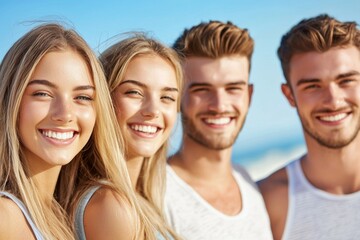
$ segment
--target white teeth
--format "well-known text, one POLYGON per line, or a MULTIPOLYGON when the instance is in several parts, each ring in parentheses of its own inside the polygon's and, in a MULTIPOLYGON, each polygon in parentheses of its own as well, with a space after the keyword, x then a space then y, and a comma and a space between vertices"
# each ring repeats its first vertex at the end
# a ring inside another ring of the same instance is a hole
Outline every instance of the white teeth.
POLYGON ((73 131, 69 132, 56 132, 48 130, 42 130, 41 133, 47 137, 56 139, 61 140, 65 140, 73 138, 74 134, 74 132, 73 131))
POLYGON ((152 126, 140 125, 131 125, 131 127, 133 130, 142 132, 146 133, 150 133, 152 134, 157 132, 157 127, 152 126))
POLYGON ((343 119, 348 115, 345 113, 341 113, 336 115, 330 116, 325 116, 319 118, 323 121, 333 122, 338 121, 343 119))
POLYGON ((221 125, 227 124, 230 123, 231 119, 232 118, 226 117, 222 117, 224 118, 209 118, 205 119, 205 122, 210 124, 221 125))

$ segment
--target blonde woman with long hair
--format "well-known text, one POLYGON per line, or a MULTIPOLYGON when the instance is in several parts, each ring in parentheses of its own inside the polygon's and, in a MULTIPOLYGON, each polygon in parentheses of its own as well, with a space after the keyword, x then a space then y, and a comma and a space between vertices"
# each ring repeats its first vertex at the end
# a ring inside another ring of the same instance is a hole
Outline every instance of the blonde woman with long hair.
POLYGON ((94 128, 96 111, 93 102, 95 95, 94 85, 99 73, 93 62, 97 62, 93 57, 90 63, 88 52, 90 51, 81 38, 72 30, 66 31, 58 24, 49 24, 36 27, 19 39, 10 49, 5 56, 0 67, 0 154, 1 158, 0 171, 1 196, 0 201, 0 239, 74 239, 74 235, 65 213, 56 198, 56 186, 62 166, 67 164, 75 158, 88 141, 94 128))
MULTIPOLYGON (((125 157, 133 188, 136 192, 136 196, 141 209, 141 237, 145 239, 178 239, 177 235, 167 226, 163 212, 163 201, 165 182, 165 172, 167 148, 167 142, 176 120, 182 88, 182 69, 177 55, 174 51, 155 40, 148 38, 142 34, 136 34, 119 42, 110 47, 99 56, 103 65, 114 104, 118 122, 125 142, 125 157)), ((98 215, 93 215, 93 222, 97 217, 103 219, 104 224, 96 226, 94 231, 102 231, 104 235, 113 236, 106 239, 123 239, 117 231, 117 227, 123 223, 119 221, 115 221, 111 213, 98 209, 98 215)), ((88 221, 87 212, 91 210, 86 209, 84 221, 88 221)), ((110 209, 115 206, 107 205, 110 209)), ((95 239, 104 239, 100 237, 95 239)))
POLYGON ((129 213, 123 219, 129 220, 127 226, 136 230, 136 217, 131 217, 132 212, 136 216, 137 207, 132 204, 135 200, 121 151, 120 137, 117 133, 115 114, 111 103, 111 99, 101 67, 96 57, 84 40, 74 30, 68 30, 58 24, 45 24, 34 28, 17 41, 6 54, 0 66, 0 155, 2 160, 0 164, 0 239, 75 239, 73 228, 64 209, 68 209, 72 216, 71 208, 76 202, 83 188, 106 179, 106 184, 116 190, 122 201, 123 212, 129 213))

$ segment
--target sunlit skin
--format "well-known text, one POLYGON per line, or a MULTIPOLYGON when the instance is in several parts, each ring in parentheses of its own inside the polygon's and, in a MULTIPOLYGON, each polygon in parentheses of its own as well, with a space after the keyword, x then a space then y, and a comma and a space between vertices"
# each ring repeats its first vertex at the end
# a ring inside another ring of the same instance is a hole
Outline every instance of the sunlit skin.
MULTIPOLYGON (((144 158, 154 155, 169 137, 176 121, 179 96, 178 85, 174 69, 170 63, 156 55, 142 55, 134 58, 129 64, 123 80, 115 90, 113 96, 117 114, 117 118, 125 140, 126 146, 126 157, 130 171, 135 168, 139 169, 144 158)), ((135 183, 137 178, 137 174, 132 174, 135 183)))
POLYGON ((93 102, 95 95, 95 90, 90 72, 88 67, 80 55, 69 49, 62 51, 49 52, 44 56, 36 67, 32 75, 26 88, 20 104, 18 125, 19 129, 19 134, 25 158, 30 168, 33 177, 43 181, 44 187, 44 192, 49 192, 48 196, 52 196, 52 189, 54 189, 58 174, 62 165, 69 163, 82 149, 90 138, 95 123, 96 113, 93 102))
POLYGON ((233 177, 231 161, 232 146, 242 128, 249 108, 253 87, 249 82, 249 60, 244 56, 232 55, 219 58, 190 57, 186 59, 184 67, 185 79, 185 88, 181 106, 183 122, 183 141, 180 150, 169 159, 169 163, 174 171, 206 201, 212 206, 223 214, 232 216, 238 214, 242 209, 242 202, 241 193, 237 183, 233 177))
POLYGON ((335 48, 322 54, 314 52, 303 54, 297 54, 291 59, 292 66, 289 77, 292 91, 287 86, 283 86, 283 91, 292 106, 296 106, 300 118, 308 141, 316 140, 320 144, 326 147, 333 148, 340 148, 346 146, 357 137, 360 127, 360 115, 359 111, 360 101, 360 57, 359 50, 354 47, 349 48, 335 48))
POLYGON ((191 57, 186 60, 185 65, 186 78, 185 93, 182 104, 182 110, 184 133, 192 140, 206 147, 219 150, 229 148, 233 145, 244 123, 250 102, 252 91, 252 85, 248 85, 249 71, 249 64, 247 58, 243 56, 231 56, 217 59, 213 59, 198 57, 191 57))
MULTIPOLYGON (((360 163, 358 159, 358 151, 360 147, 360 139, 359 135, 360 125, 360 50, 353 46, 334 47, 325 52, 311 52, 296 54, 292 57, 290 62, 289 83, 282 85, 282 90, 291 106, 296 107, 299 116, 303 127, 306 144, 308 152, 301 160, 301 166, 305 176, 310 183, 321 191, 337 195, 351 194, 360 190, 360 163)), ((274 240, 281 239, 285 228, 288 206, 288 179, 286 169, 282 168, 260 183, 260 187, 270 216, 274 240)))

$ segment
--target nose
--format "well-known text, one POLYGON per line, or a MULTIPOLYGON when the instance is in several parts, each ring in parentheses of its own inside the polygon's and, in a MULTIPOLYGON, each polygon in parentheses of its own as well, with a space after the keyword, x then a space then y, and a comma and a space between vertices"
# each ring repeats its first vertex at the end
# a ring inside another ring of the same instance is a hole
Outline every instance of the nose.
POLYGON ((218 112, 224 112, 226 109, 227 101, 227 97, 225 93, 223 91, 219 90, 217 91, 215 91, 211 94, 210 95, 208 101, 208 110, 218 112))
POLYGON ((62 99, 57 99, 51 107, 52 109, 51 113, 51 117, 53 121, 65 123, 72 122, 74 117, 74 113, 72 103, 73 102, 69 99, 66 98, 62 99))
POLYGON ((338 109, 344 105, 345 101, 344 102, 344 97, 342 91, 338 86, 334 84, 330 84, 324 91, 324 100, 323 102, 325 106, 332 110, 334 110, 338 109))
POLYGON ((159 106, 159 104, 157 100, 153 99, 147 99, 144 103, 142 108, 141 110, 141 114, 143 117, 150 118, 158 118, 160 113, 159 106))

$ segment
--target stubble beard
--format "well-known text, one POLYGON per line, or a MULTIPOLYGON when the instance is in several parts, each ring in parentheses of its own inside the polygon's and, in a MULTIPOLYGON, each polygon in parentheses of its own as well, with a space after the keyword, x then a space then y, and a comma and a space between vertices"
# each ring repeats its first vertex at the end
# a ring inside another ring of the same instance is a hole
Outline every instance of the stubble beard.
POLYGON ((183 131, 183 133, 188 136, 192 140, 206 148, 208 148, 214 150, 223 150, 232 147, 236 140, 239 133, 243 127, 244 126, 245 118, 243 120, 241 124, 237 130, 233 132, 230 136, 225 136, 222 134, 207 134, 202 132, 197 129, 194 123, 191 118, 190 118, 183 113, 181 115, 182 119, 183 131))
MULTIPOLYGON (((311 127, 309 123, 303 115, 298 112, 298 115, 301 121, 301 123, 305 132, 312 138, 316 140, 319 144, 325 147, 332 149, 339 149, 345 147, 351 143, 357 136, 360 130, 360 119, 358 119, 358 120, 354 129, 354 130, 350 136, 346 138, 342 137, 343 138, 334 138, 327 136, 321 136, 316 130, 311 127)), ((338 132, 341 130, 333 130, 338 132)))

